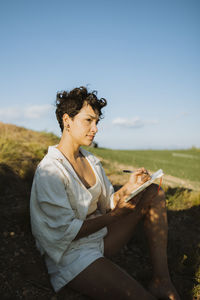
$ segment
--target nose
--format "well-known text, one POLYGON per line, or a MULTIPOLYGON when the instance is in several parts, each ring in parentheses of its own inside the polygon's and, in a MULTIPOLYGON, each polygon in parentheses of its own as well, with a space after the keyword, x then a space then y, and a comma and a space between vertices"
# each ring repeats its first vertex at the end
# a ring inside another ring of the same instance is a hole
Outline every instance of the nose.
POLYGON ((98 130, 96 122, 93 122, 91 131, 94 133, 97 133, 98 131, 98 130))

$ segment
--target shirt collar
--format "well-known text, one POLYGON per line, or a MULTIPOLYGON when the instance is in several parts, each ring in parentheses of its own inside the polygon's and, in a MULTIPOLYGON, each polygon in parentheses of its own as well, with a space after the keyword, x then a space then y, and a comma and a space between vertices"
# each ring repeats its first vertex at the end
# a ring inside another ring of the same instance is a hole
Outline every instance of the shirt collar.
MULTIPOLYGON (((65 156, 61 153, 59 149, 57 149, 57 145, 53 145, 55 146, 49 146, 48 151, 47 157, 48 156, 49 156, 60 161, 68 170, 73 176, 80 183, 84 186, 84 185, 81 181, 70 163, 65 156)), ((90 161, 93 166, 94 166, 100 162, 100 160, 92 154, 89 152, 81 148, 80 149, 81 153, 90 161)))
MULTIPOLYGON (((52 156, 50 157, 60 160, 58 159, 62 159, 66 160, 67 164, 68 162, 71 167, 71 165, 66 158, 59 150, 58 148, 57 150, 57 145, 53 145, 55 146, 49 146, 48 151, 48 156, 52 156)), ((97 164, 101 161, 91 153, 88 151, 82 148, 80 148, 81 153, 94 164, 97 164)))
POLYGON ((92 162, 90 163, 97 164, 100 162, 100 160, 91 153, 90 152, 85 150, 86 149, 80 148, 81 153, 88 159, 92 162))

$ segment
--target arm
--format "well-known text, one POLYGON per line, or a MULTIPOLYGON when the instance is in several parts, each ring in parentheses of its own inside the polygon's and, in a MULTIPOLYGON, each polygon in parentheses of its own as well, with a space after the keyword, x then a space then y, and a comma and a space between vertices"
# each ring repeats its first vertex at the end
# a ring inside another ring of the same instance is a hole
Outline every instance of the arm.
POLYGON ((47 163, 37 170, 34 180, 32 189, 30 205, 31 220, 32 232, 43 253, 45 252, 57 263, 59 262, 63 254, 66 250, 79 231, 84 221, 77 218, 70 204, 66 191, 66 184, 65 177, 60 169, 54 163, 50 162, 47 163))

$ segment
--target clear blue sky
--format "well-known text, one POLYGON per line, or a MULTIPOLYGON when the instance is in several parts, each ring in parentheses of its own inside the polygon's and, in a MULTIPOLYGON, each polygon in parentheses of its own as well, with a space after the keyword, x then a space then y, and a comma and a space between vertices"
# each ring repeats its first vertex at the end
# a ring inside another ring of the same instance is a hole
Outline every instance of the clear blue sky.
POLYGON ((99 129, 96 139, 100 146, 118 149, 157 149, 188 148, 193 146, 200 147, 200 9, 200 0, 194 0, 97 0, 70 0, 48 0, 20 1, 12 0, 8 1, 0 1, 0 80, 1 84, 0 95, 0 121, 11 123, 37 130, 45 130, 53 132, 59 135, 60 131, 55 118, 53 105, 57 91, 68 90, 81 85, 88 85, 89 89, 98 91, 99 97, 105 97, 108 101, 108 105, 104 110, 104 119, 100 122, 99 129))

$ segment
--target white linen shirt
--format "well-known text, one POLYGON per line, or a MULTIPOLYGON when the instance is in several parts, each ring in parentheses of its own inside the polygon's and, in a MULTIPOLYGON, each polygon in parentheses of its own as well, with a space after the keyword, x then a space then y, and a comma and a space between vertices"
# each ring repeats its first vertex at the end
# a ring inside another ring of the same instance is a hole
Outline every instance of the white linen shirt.
MULTIPOLYGON (((54 146, 50 146, 48 152, 37 167, 34 178, 31 192, 30 209, 32 233, 36 240, 36 244, 42 255, 47 254, 57 265, 61 262, 63 255, 67 250, 79 231, 83 223, 87 216, 88 208, 91 202, 92 197, 90 193, 79 178, 69 162, 61 152, 54 146)), ((101 194, 98 201, 98 210, 103 214, 112 207, 112 199, 114 191, 112 184, 108 180, 102 167, 99 159, 89 152, 83 149, 79 149, 86 158, 98 176, 101 183, 101 194)))

